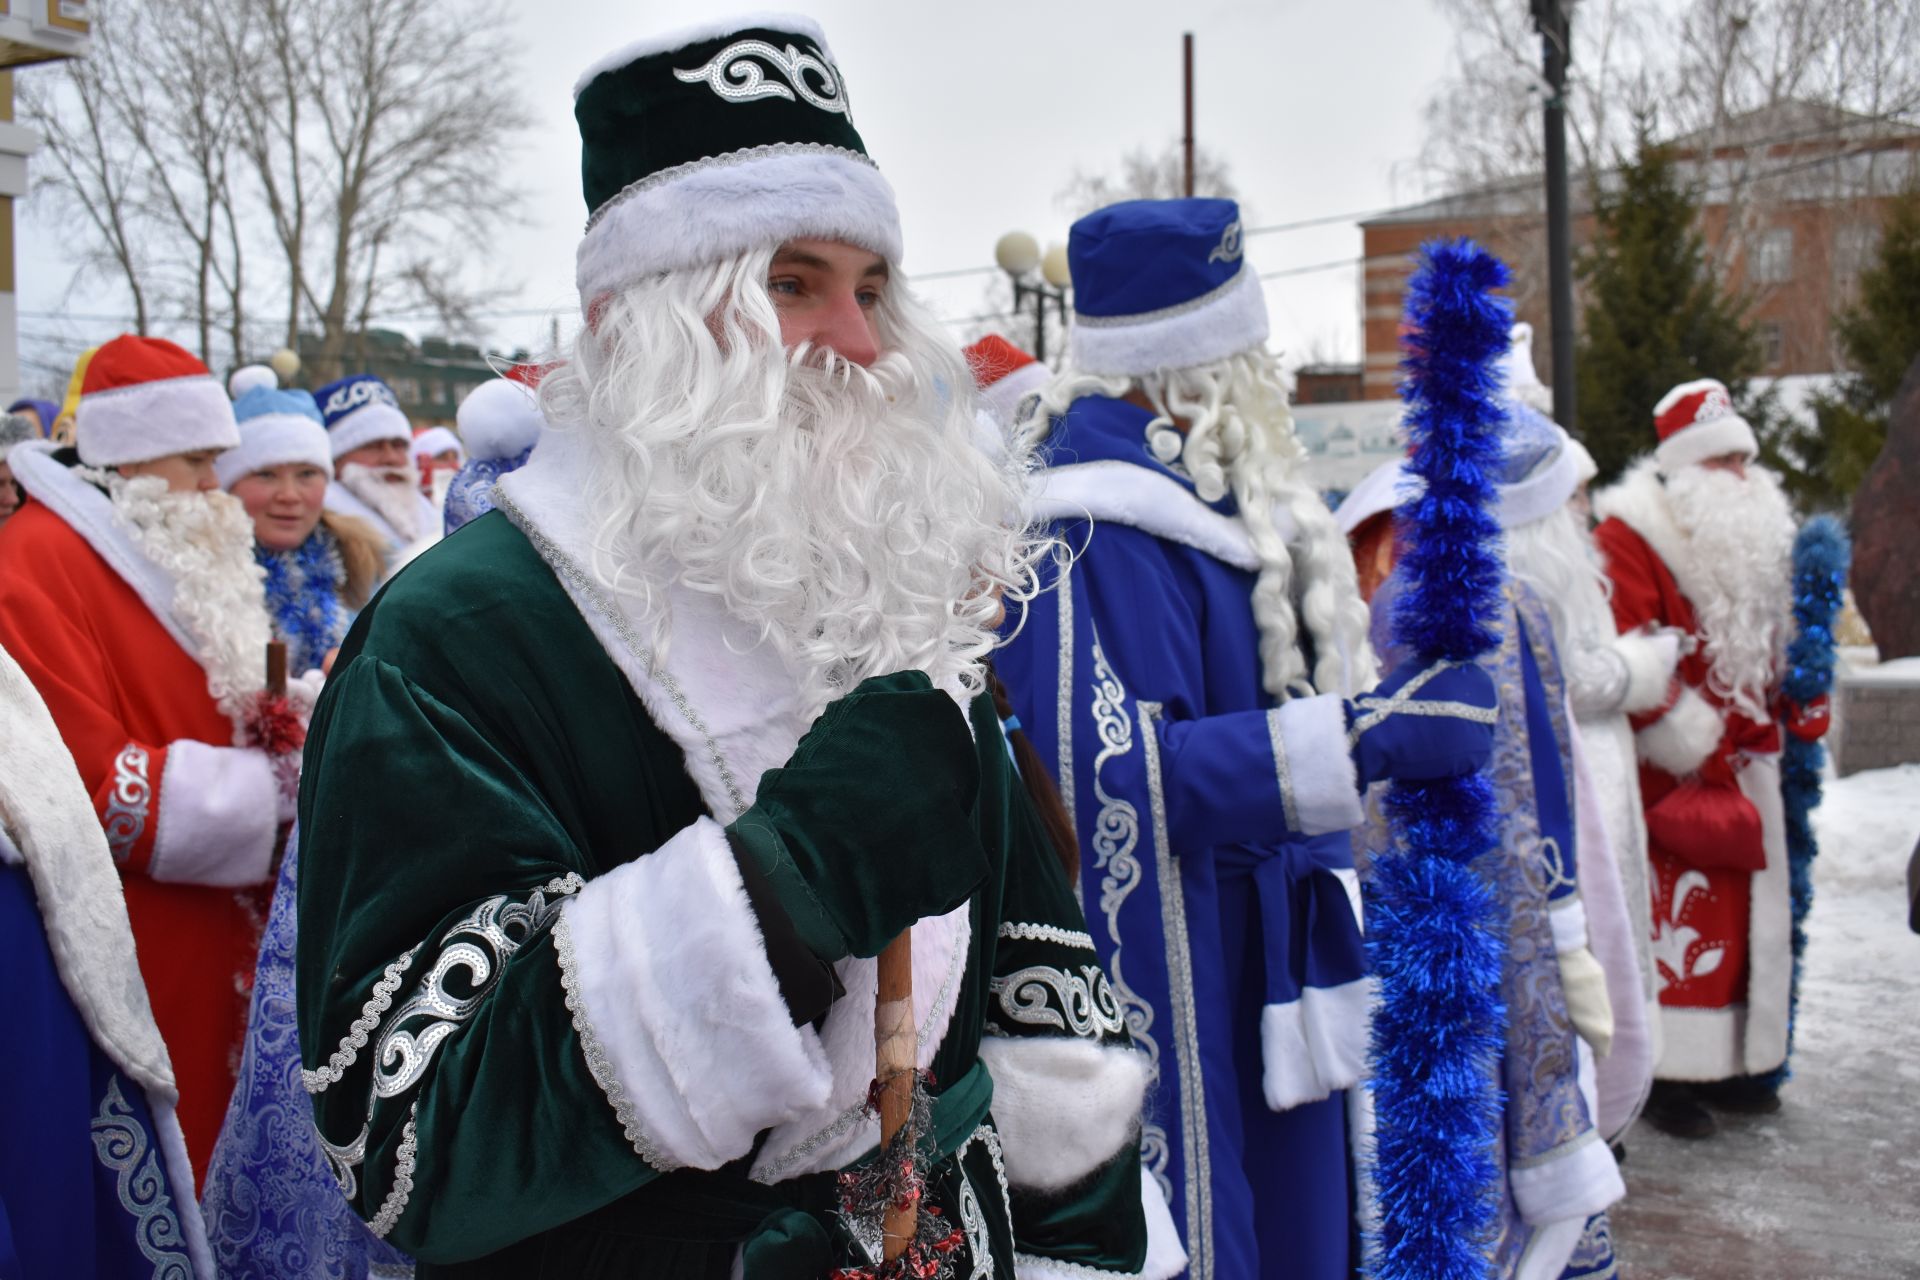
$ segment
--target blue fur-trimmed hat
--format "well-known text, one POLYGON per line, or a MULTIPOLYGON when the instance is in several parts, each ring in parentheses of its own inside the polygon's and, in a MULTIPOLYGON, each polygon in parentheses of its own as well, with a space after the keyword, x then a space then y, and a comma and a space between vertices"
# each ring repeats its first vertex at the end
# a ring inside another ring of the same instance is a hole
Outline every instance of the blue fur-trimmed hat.
POLYGON ((290 463, 308 463, 331 474, 333 461, 331 442, 313 396, 302 390, 280 390, 257 386, 244 392, 234 403, 234 413, 239 425, 240 445, 221 454, 215 461, 216 474, 222 489, 230 489, 237 480, 254 471, 290 463))
POLYGON ((394 393, 380 378, 371 374, 353 374, 322 386, 314 393, 331 443, 332 455, 335 459, 366 444, 391 439, 410 444, 413 434, 411 424, 399 407, 394 393))
POLYGON ((903 247, 894 193, 869 156, 851 115, 846 88, 823 34, 812 20, 794 15, 757 15, 709 23, 627 45, 590 66, 575 86, 575 115, 581 133, 583 190, 590 217, 577 253, 576 282, 584 307, 647 276, 697 266, 801 236, 844 240, 899 263, 903 247))
POLYGON ((1068 253, 1074 296, 1075 321, 1069 340, 1072 365, 1081 372, 1137 378, 1161 370, 1197 366, 1265 345, 1269 331, 1264 292, 1244 258, 1242 223, 1237 203, 1224 198, 1126 201, 1082 217, 1071 229, 1068 253))

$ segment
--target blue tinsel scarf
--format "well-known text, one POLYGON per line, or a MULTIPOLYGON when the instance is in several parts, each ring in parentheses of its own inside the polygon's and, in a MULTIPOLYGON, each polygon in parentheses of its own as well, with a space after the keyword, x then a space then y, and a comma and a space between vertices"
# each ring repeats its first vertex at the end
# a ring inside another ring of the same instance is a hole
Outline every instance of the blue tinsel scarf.
MULTIPOLYGON (((1501 1115, 1496 1067, 1503 1040, 1502 973, 1505 928, 1493 893, 1472 864, 1496 843, 1497 819, 1490 783, 1479 775, 1425 784, 1395 784, 1385 803, 1393 850, 1372 868, 1367 947, 1380 992, 1373 1025, 1371 1080, 1378 1115, 1373 1174, 1380 1216, 1368 1273, 1380 1280, 1478 1280, 1490 1270, 1485 1247, 1494 1217, 1499 1173, 1493 1154, 1501 1115)), ((1496 646, 1502 575, 1493 505, 1504 420, 1498 362, 1508 347, 1512 308, 1493 292, 1508 281, 1505 264, 1469 241, 1426 245, 1407 292, 1408 354, 1403 364, 1411 470, 1425 481, 1423 494, 1397 512, 1405 587, 1392 617, 1396 639, 1423 661, 1472 661, 1496 646)))
POLYGON ((321 524, 299 548, 279 552, 255 545, 255 557, 265 570, 266 601, 276 637, 288 645, 288 671, 296 675, 319 667, 325 654, 343 640, 349 621, 341 596, 345 580, 345 569, 335 537, 321 524))
MULTIPOLYGON (((1850 541, 1840 521, 1833 516, 1816 516, 1801 527, 1793 547, 1793 611, 1798 630, 1787 651, 1788 669, 1781 688, 1786 696, 1803 706, 1829 693, 1833 682, 1836 649, 1831 625, 1841 605, 1850 565, 1850 541)), ((1791 1076, 1791 1058, 1803 956, 1806 944, 1805 922, 1813 901, 1813 861, 1819 853, 1810 818, 1822 800, 1821 773, 1825 758, 1824 746, 1786 733, 1782 761, 1782 787, 1792 912, 1792 971, 1787 1062, 1759 1078, 1776 1089, 1791 1076)))

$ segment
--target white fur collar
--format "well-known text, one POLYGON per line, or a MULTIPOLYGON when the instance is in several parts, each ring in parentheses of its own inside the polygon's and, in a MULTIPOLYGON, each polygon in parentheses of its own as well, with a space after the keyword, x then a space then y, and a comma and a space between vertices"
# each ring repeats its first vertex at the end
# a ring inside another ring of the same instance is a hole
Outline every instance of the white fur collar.
MULTIPOLYGON (((751 803, 761 774, 786 762, 807 727, 792 678, 769 647, 743 650, 740 637, 729 637, 724 613, 718 603, 686 592, 673 592, 674 638, 665 669, 655 668, 638 624, 639 609, 590 575, 594 534, 579 499, 591 459, 573 431, 547 431, 526 465, 497 482, 496 502, 546 560, 603 648, 629 681, 654 723, 681 748, 688 770, 713 816, 724 825, 751 803)), ((774 1130, 754 1175, 772 1181, 840 1163, 872 1146, 878 1135, 861 1111, 873 1070, 873 1021, 877 982, 877 962, 850 958, 835 967, 848 994, 835 1004, 820 1034, 835 1071, 827 1108, 774 1130)), ((971 941, 970 906, 964 904, 945 917, 923 919, 913 927, 914 999, 923 1067, 930 1063, 952 1016, 971 941)))
POLYGON ((135 592, 183 650, 204 666, 204 656, 191 634, 173 614, 174 579, 145 555, 116 516, 111 497, 51 456, 56 446, 46 442, 35 442, 15 448, 7 457, 14 475, 26 492, 63 520, 93 548, 135 592))
POLYGON ((0 648, 0 756, 8 765, 0 774, 0 814, 33 883, 57 972, 96 1045, 135 1083, 170 1102, 177 1097, 173 1069, 140 976, 125 899, 101 824, 67 749, 40 696, 12 657, 0 648))
POLYGON ((1614 485, 1596 495, 1592 504, 1598 519, 1618 518, 1642 537, 1671 572, 1690 602, 1703 598, 1694 589, 1700 587, 1690 541, 1673 520, 1668 497, 1654 458, 1647 456, 1634 463, 1614 485))
MULTIPOLYGON (((1215 511, 1175 479, 1146 467, 1110 458, 1045 469, 1036 476, 1033 489, 1033 517, 1041 521, 1089 519, 1127 526, 1195 549, 1236 568, 1256 573, 1261 565, 1242 519, 1215 511)), ((1273 520, 1283 540, 1291 544, 1295 532, 1290 514, 1276 506, 1273 520)))

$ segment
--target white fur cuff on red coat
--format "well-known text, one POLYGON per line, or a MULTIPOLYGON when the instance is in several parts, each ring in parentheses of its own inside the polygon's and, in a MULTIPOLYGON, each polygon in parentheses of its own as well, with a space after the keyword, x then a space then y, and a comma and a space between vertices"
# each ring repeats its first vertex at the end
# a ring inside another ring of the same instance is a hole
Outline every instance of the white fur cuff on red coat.
POLYGON ((1721 714, 1693 688, 1685 686, 1674 706, 1653 723, 1636 733, 1636 748, 1641 759, 1676 777, 1683 777, 1696 771, 1718 746, 1725 732, 1721 714))
POLYGON ((148 874, 157 881, 223 887, 252 886, 268 879, 279 823, 279 786, 268 755, 257 749, 214 746, 184 738, 168 744, 159 797, 159 814, 148 874))

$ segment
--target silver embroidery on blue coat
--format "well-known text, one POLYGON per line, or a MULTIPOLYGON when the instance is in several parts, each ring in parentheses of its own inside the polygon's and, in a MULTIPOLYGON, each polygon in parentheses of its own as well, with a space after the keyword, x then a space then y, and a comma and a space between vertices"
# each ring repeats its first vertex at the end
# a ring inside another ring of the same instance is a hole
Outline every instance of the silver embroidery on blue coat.
MULTIPOLYGON (((1128 986, 1124 978, 1121 933, 1118 916, 1126 900, 1141 883, 1143 871, 1136 855, 1139 832, 1139 815, 1131 802, 1107 792, 1100 778, 1107 762, 1132 751, 1134 725, 1125 710, 1126 691, 1107 661, 1096 631, 1092 643, 1093 671, 1091 711, 1100 748, 1093 765, 1093 785, 1099 808, 1091 841, 1095 854, 1095 869, 1101 872, 1099 905, 1113 949, 1107 969, 1132 1039, 1149 1055, 1152 1079, 1159 1079, 1159 1045, 1151 1031, 1154 1017, 1152 1007, 1128 986)), ((1166 1130, 1157 1123, 1144 1122, 1141 1130, 1142 1162, 1168 1197, 1172 1195, 1171 1181, 1165 1172, 1170 1152, 1166 1130)))
POLYGON ((155 1280, 192 1280, 193 1270, 186 1248, 181 1224, 169 1194, 167 1181, 146 1131, 124 1098, 116 1075, 110 1079, 99 1109, 91 1122, 91 1137, 98 1161, 116 1174, 116 1193, 122 1210, 135 1220, 134 1238, 143 1256, 154 1265, 155 1280))
POLYGON ((125 863, 144 830, 149 812, 152 792, 149 775, 150 757, 146 749, 134 743, 127 743, 113 760, 113 787, 108 796, 103 822, 111 853, 116 862, 125 863))
POLYGON ((1159 883, 1177 1064, 1186 1174, 1187 1222, 1191 1248, 1191 1277, 1195 1280, 1211 1280, 1214 1274, 1210 1160, 1204 1083, 1198 1051, 1197 1016, 1183 888, 1178 868, 1173 865, 1155 723, 1163 710, 1158 702, 1138 702, 1149 792, 1156 867, 1159 883))
POLYGON ((728 45, 702 67, 673 70, 676 79, 689 84, 704 82, 718 95, 729 102, 745 102, 774 97, 803 101, 819 110, 851 116, 844 88, 832 64, 814 47, 788 43, 783 49, 759 39, 744 39, 728 45), (770 65, 786 82, 769 79, 760 62, 770 65), (818 87, 809 82, 808 76, 817 77, 818 87))

